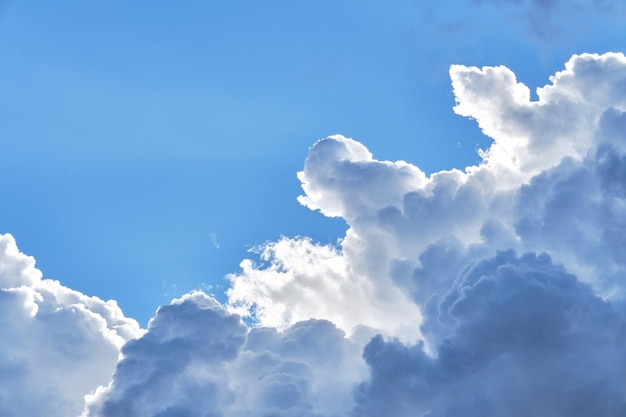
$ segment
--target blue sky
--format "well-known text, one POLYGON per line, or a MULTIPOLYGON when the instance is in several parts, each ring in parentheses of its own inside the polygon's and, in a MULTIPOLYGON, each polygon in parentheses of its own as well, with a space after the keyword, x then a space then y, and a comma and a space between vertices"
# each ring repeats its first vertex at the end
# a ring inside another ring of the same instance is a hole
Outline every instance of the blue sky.
POLYGON ((454 101, 447 72, 450 64, 509 66, 531 88, 544 85, 574 52, 624 50, 623 21, 607 13, 589 18, 558 3, 552 12, 515 2, 446 2, 428 7, 413 1, 374 2, 187 2, 183 5, 132 2, 85 3, 71 0, 42 4, 7 1, 0 10, 0 65, 1 159, 8 180, 2 183, 1 231, 14 234, 23 250, 35 257, 44 274, 88 294, 116 299, 128 314, 146 324, 157 306, 191 289, 210 284, 219 298, 225 289, 223 275, 236 271, 248 248, 282 236, 306 235, 322 242, 334 242, 347 228, 341 219, 328 219, 299 206, 295 199, 301 189, 294 173, 300 170, 308 147, 320 138, 337 133, 359 139, 380 159, 404 159, 429 172, 477 163, 476 149, 490 144, 473 123, 452 113, 454 101), (212 233, 220 248, 213 246, 212 233))
POLYGON ((623 343, 626 263, 624 259, 626 144, 626 6, 613 0, 546 0, 372 1, 88 2, 61 0, 53 2, 0 1, 0 196, 0 381, 0 415, 80 417, 251 415, 251 410, 284 417, 481 415, 523 417, 530 415, 619 417, 626 414, 623 343))

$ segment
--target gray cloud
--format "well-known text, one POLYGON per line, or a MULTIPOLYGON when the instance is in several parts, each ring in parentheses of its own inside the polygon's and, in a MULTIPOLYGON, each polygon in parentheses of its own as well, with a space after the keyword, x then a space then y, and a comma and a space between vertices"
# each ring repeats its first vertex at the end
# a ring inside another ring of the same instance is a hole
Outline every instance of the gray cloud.
POLYGON ((249 331, 237 315, 230 314, 216 301, 203 293, 196 292, 160 308, 144 336, 126 344, 122 350, 123 358, 118 364, 111 384, 90 397, 84 416, 118 417, 144 415, 157 416, 247 416, 251 415, 284 416, 333 416, 348 411, 351 403, 351 390, 354 379, 364 371, 359 360, 359 347, 345 338, 345 334, 328 321, 313 320, 297 323, 281 333, 272 328, 254 328, 249 331), (338 369, 343 375, 336 375, 338 369))
POLYGON ((377 416, 385 413, 396 416, 427 416, 432 417, 466 415, 497 416, 620 416, 626 414, 626 383, 622 376, 626 369, 626 355, 621 347, 624 341, 624 321, 607 302, 595 295, 592 289, 559 266, 554 265, 547 254, 537 255, 530 253, 517 257, 514 252, 508 251, 470 265, 446 293, 438 296, 424 322, 424 334, 437 345, 433 355, 426 354, 422 345, 405 345, 397 340, 385 341, 379 337, 366 346, 364 356, 371 370, 370 379, 360 385, 356 393, 357 404, 353 416, 377 416))
POLYGON ((99 415, 105 417, 119 417, 143 415, 167 416, 186 415, 219 416, 218 410, 226 403, 231 401, 232 394, 228 388, 228 378, 223 368, 225 363, 236 358, 245 341, 246 329, 237 316, 228 315, 215 301, 198 292, 184 297, 170 305, 160 307, 155 318, 151 320, 147 334, 126 344, 122 350, 123 358, 118 364, 111 384, 93 397, 88 415, 99 415))

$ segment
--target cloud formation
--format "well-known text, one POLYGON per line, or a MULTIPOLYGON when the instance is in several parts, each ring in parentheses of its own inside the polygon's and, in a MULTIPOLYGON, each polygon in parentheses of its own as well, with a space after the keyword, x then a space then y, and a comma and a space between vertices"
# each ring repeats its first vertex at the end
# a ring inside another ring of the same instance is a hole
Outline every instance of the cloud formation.
POLYGON ((259 255, 265 264, 258 265, 248 259, 241 263, 242 273, 230 275, 231 287, 227 292, 230 310, 243 315, 251 315, 259 325, 284 329, 300 321, 315 318, 332 321, 350 335, 364 326, 395 335, 401 335, 413 340, 419 336, 418 328, 420 316, 419 310, 400 289, 383 279, 371 280, 371 272, 352 264, 345 254, 345 246, 341 252, 332 246, 316 244, 305 238, 283 238, 279 241, 266 244, 259 255))
MULTIPOLYGON (((285 240, 267 245, 262 257, 269 267, 245 261, 241 275, 231 276, 233 300, 260 311, 257 318, 264 323, 266 308, 275 308, 274 297, 264 298, 288 285, 299 285, 297 294, 289 294, 282 302, 283 319, 273 316, 272 323, 293 322, 291 314, 307 304, 306 296, 320 293, 318 288, 327 276, 341 290, 354 283, 360 288, 369 285, 375 288, 366 304, 388 310, 401 305, 402 295, 394 297, 396 287, 412 288, 415 297, 425 301, 434 287, 447 288, 461 267, 474 258, 494 255, 495 250, 508 250, 548 252, 587 282, 613 282, 613 275, 622 271, 621 255, 613 247, 619 233, 619 205, 621 189, 614 175, 620 172, 623 152, 623 129, 626 98, 622 93, 626 77, 626 64, 623 54, 585 55, 573 56, 564 69, 550 79, 553 83, 537 90, 539 101, 531 101, 528 88, 517 82, 513 73, 505 67, 474 68, 455 65, 449 70, 457 103, 454 109, 458 114, 475 119, 479 126, 494 141, 488 150, 482 151, 483 163, 466 169, 437 172, 428 177, 418 168, 404 162, 376 161, 362 144, 337 135, 320 141, 311 148, 303 171, 299 173, 305 193, 299 200, 304 205, 327 215, 344 217, 350 227, 340 248, 313 246, 305 240, 285 240), (288 284, 301 267, 309 276, 288 284), (450 278, 443 280, 434 266, 443 268, 450 278), (330 258, 335 268, 322 267, 330 258), (435 266, 432 256, 444 257, 435 266), (605 246, 597 248, 604 238, 605 246)), ((333 320, 329 314, 340 315, 344 305, 333 300, 326 306, 321 298, 308 315, 333 320)), ((299 313, 297 319, 305 318, 307 313, 299 313)), ((403 313, 405 319, 416 318, 403 313)), ((393 331, 391 323, 385 330, 393 331)))
POLYGON ((84 296, 42 278, 31 260, 18 252, 10 235, 2 238, 5 249, 1 259, 3 326, 12 337, 0 343, 4 368, 16 377, 1 381, 7 396, 16 396, 19 404, 2 415, 42 415, 45 406, 62 416, 102 417, 147 416, 398 416, 449 417, 461 415, 500 416, 622 416, 626 414, 625 305, 624 301, 626 206, 626 57, 619 53, 574 55, 532 101, 529 89, 506 67, 477 68, 453 65, 450 69, 456 114, 472 118, 494 143, 481 153, 483 163, 460 170, 440 171, 429 176, 408 162, 379 161, 359 142, 336 134, 312 145, 300 177, 304 193, 298 200, 308 208, 345 219, 350 228, 338 246, 317 244, 306 238, 284 238, 258 248, 259 261, 245 260, 231 280, 226 306, 198 291, 160 308, 144 334, 112 304, 84 296), (30 404, 19 389, 34 378, 42 378, 38 401, 30 404), (46 356, 38 348, 43 340, 54 345, 46 356), (73 368, 71 378, 60 378, 61 366, 73 368), (84 405, 76 398, 89 392, 84 405))
POLYGON ((34 267, 34 259, 19 252, 12 235, 0 235, 0 327, 2 335, 0 339, 0 415, 8 417, 35 416, 76 416, 81 412, 84 402, 83 396, 109 380, 118 360, 120 347, 127 341, 142 334, 137 322, 124 316, 115 302, 86 296, 63 286, 59 282, 42 278, 41 272, 34 267))
MULTIPOLYGON (((344 217, 350 227, 339 252, 347 266, 345 280, 361 278, 379 288, 400 288, 420 309, 422 340, 415 345, 404 340, 376 338, 363 351, 371 376, 356 390, 354 416, 405 415, 443 416, 460 414, 509 415, 514 407, 522 415, 622 415, 624 386, 620 379, 624 357, 619 348, 624 333, 622 309, 624 266, 623 250, 625 194, 623 190, 626 90, 626 60, 622 54, 585 54, 572 57, 563 70, 551 77, 551 84, 537 90, 538 101, 531 101, 530 92, 507 67, 476 68, 453 65, 450 70, 457 114, 475 119, 482 131, 493 140, 480 165, 425 176, 418 168, 403 162, 376 161, 363 145, 338 135, 315 143, 299 176, 305 192, 299 202, 327 215, 344 217), (502 386, 520 393, 520 398, 505 397, 502 386), (532 382, 545 379, 545 385, 532 382), (559 390, 547 389, 558 384, 559 390)), ((238 279, 263 291, 267 282, 254 280, 251 276, 270 272, 262 267, 246 269, 232 284, 237 289, 238 279)), ((374 296, 368 304, 393 311, 395 299, 374 296)), ((327 309, 337 315, 343 304, 330 302, 327 309)), ((249 306, 269 304, 252 296, 247 302, 249 306)), ((392 325, 380 330, 402 337, 392 325)), ((291 296, 290 305, 298 309, 301 298, 291 296)), ((323 319, 320 306, 310 312, 323 319)), ((403 315, 405 322, 417 317, 403 315)))
POLYGON ((342 415, 350 411, 352 383, 364 372, 359 356, 360 347, 346 339, 344 333, 328 321, 310 320, 298 323, 282 332, 272 328, 247 328, 237 315, 230 314, 216 301, 203 293, 196 292, 173 301, 171 305, 161 307, 152 321, 145 335, 126 344, 122 350, 123 358, 118 365, 112 383, 88 398, 87 407, 83 416, 121 417, 142 415, 151 416, 248 416, 252 415, 293 416, 327 416, 342 415))
POLYGON ((380 337, 374 338, 365 348, 364 357, 370 367, 371 373, 369 380, 361 384, 355 394, 357 404, 354 416, 378 416, 384 414, 396 416, 424 416, 435 417, 466 415, 495 416, 620 416, 626 414, 626 382, 623 377, 626 367, 626 356, 623 350, 625 323, 608 302, 598 297, 590 288, 565 271, 563 267, 554 265, 549 256, 530 253, 518 256, 511 250, 469 265, 447 292, 431 299, 423 326, 426 339, 435 346, 435 356, 428 355, 421 344, 408 346, 396 340, 385 341, 380 337))

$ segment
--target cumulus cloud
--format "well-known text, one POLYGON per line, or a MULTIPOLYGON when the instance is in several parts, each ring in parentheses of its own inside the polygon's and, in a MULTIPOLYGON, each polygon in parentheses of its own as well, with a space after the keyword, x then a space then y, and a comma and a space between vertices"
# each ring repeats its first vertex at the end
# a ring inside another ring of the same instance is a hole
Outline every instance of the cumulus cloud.
POLYGON ((2 334, 0 341, 0 415, 9 417, 34 416, 77 416, 83 408, 84 396, 109 380, 118 360, 120 347, 127 341, 141 334, 137 321, 125 317, 114 301, 105 302, 95 297, 89 297, 63 286, 57 281, 43 279, 40 271, 36 269, 34 259, 19 252, 14 239, 10 234, 0 235, 0 327, 2 334))
POLYGON ((87 411, 86 415, 114 416, 118 417, 142 415, 160 416, 177 415, 219 415, 216 410, 230 401, 231 394, 228 388, 228 380, 223 368, 225 363, 235 358, 245 340, 246 329, 237 317, 227 315, 222 309, 217 308, 217 302, 196 292, 159 309, 155 318, 150 321, 148 332, 143 336, 126 344, 122 350, 123 358, 118 365, 111 385, 97 391, 88 401, 91 411, 87 411), (194 409, 207 410, 207 414, 193 413, 194 409))
MULTIPOLYGON (((404 162, 376 161, 363 145, 341 136, 332 136, 318 142, 311 148, 303 171, 298 174, 306 194, 298 199, 306 206, 331 216, 342 216, 350 227, 338 250, 332 247, 315 245, 301 239, 286 239, 268 245, 262 253, 263 264, 256 266, 250 261, 244 261, 242 273, 231 277, 233 285, 230 295, 235 302, 248 308, 263 323, 292 323, 309 315, 334 320, 348 304, 339 302, 332 297, 351 284, 361 288, 371 286, 377 290, 366 294, 368 304, 390 310, 402 304, 402 295, 396 296, 394 283, 403 287, 414 286, 417 292, 430 291, 418 279, 421 275, 431 283, 441 281, 428 258, 439 252, 447 254, 441 263, 448 273, 473 258, 492 255, 494 250, 512 248, 522 251, 544 251, 555 254, 557 261, 565 264, 587 281, 605 281, 621 269, 618 250, 612 257, 609 237, 616 239, 619 234, 619 188, 612 176, 619 171, 623 118, 622 109, 626 109, 626 97, 622 93, 626 77, 626 62, 622 54, 612 53, 601 55, 585 54, 573 57, 562 71, 551 77, 552 84, 538 89, 539 101, 531 101, 528 88, 516 80, 514 74, 505 67, 474 68, 455 65, 450 68, 457 113, 475 119, 484 133, 494 139, 491 147, 482 153, 484 163, 461 170, 442 171, 426 177, 421 170, 404 162), (597 248, 602 235, 607 246, 597 248), (269 320, 267 306, 274 306, 269 320), (279 299, 280 308, 271 303, 279 299), (606 256, 593 256, 602 251, 606 256)), ((417 318, 417 314, 402 314, 406 319, 417 318)))
MULTIPOLYGON (((375 338, 363 352, 372 374, 356 391, 354 415, 503 415, 519 411, 520 415, 621 415, 625 409, 620 401, 624 388, 619 378, 623 356, 618 350, 623 336, 622 315, 613 306, 622 302, 624 269, 623 247, 625 194, 623 188, 624 141, 626 58, 621 53, 587 54, 574 56, 547 86, 537 89, 538 100, 532 102, 529 89, 506 67, 477 68, 454 65, 450 70, 457 114, 475 119, 482 131, 493 140, 480 165, 427 175, 405 162, 376 161, 363 145, 337 134, 313 145, 300 176, 305 194, 298 201, 327 215, 344 217, 350 228, 336 253, 345 265, 333 282, 363 280, 382 290, 366 302, 392 312, 399 298, 387 297, 390 288, 399 289, 420 308, 422 340, 413 345, 396 328, 419 317, 415 314, 373 326, 400 339, 375 338), (519 392, 518 398, 504 396, 505 388, 519 392), (552 383, 561 386, 558 390, 548 390, 552 383), (568 384, 559 379, 575 378, 568 384)), ((272 304, 252 294, 266 294, 270 282, 256 276, 272 273, 271 285, 284 286, 293 269, 281 263, 289 254, 268 254, 264 257, 270 266, 248 264, 240 275, 232 277, 233 287, 246 283, 246 304, 255 318, 254 306, 272 304)), ((303 294, 316 291, 314 285, 329 275, 312 270, 297 292, 291 293, 283 307, 287 323, 290 312, 307 305, 303 294)), ((321 299, 310 313, 324 319, 323 310, 339 316, 344 304, 321 299)), ((301 253, 297 258, 306 263, 312 257, 301 253)))
MULTIPOLYGON (((492 142, 479 165, 427 175, 409 162, 377 161, 363 144, 336 134, 313 144, 299 176, 304 193, 298 200, 307 208, 345 219, 350 229, 337 245, 322 245, 305 238, 284 238, 257 248, 258 260, 243 260, 240 272, 228 276, 231 285, 225 306, 197 291, 160 308, 143 336, 114 306, 79 294, 46 280, 32 267, 32 259, 18 253, 11 238, 4 236, 2 319, 11 339, 0 342, 7 361, 1 363, 19 393, 28 381, 45 375, 37 399, 61 415, 78 415, 76 396, 88 393, 81 417, 168 416, 424 416, 621 416, 626 414, 625 299, 624 295, 626 216, 626 57, 620 53, 574 55, 532 101, 529 89, 506 67, 477 68, 453 65, 450 69, 456 114, 473 119, 492 142), (55 364, 37 348, 42 341, 58 343, 50 352, 55 364), (75 375, 60 379, 61 366, 71 366, 75 375), (107 377, 124 342, 112 379, 107 377), (86 365, 98 360, 97 373, 86 365)), ((40 415, 35 405, 24 402, 2 415, 40 415)))
POLYGON ((305 238, 283 239, 263 246, 260 256, 264 263, 256 264, 249 259, 241 263, 242 272, 228 276, 232 284, 227 293, 231 310, 245 316, 252 316, 259 325, 283 329, 300 321, 314 318, 330 320, 350 335, 362 325, 411 339, 418 338, 419 310, 401 290, 384 279, 372 280, 365 270, 360 271, 352 265, 343 252, 332 246, 316 244, 305 238))
POLYGON ((229 313, 216 301, 203 293, 196 292, 173 301, 171 305, 161 307, 152 321, 145 335, 126 344, 122 351, 124 357, 119 363, 111 384, 89 397, 84 416, 120 417, 141 415, 152 416, 248 416, 252 415, 283 416, 341 416, 350 410, 352 383, 364 372, 359 357, 360 347, 345 338, 345 334, 328 321, 310 320, 298 323, 282 332, 272 328, 256 328, 249 330, 237 315, 229 313))
POLYGON ((377 336, 365 347, 364 356, 371 370, 370 379, 358 386, 354 416, 377 416, 381 415, 442 417, 463 415, 488 416, 623 416, 626 412, 625 354, 622 348, 625 334, 624 320, 614 311, 609 303, 595 295, 592 289, 559 266, 553 265, 549 256, 528 253, 518 258, 512 250, 475 263, 462 273, 447 292, 432 300, 423 327, 428 340, 436 343, 436 356, 427 355, 422 345, 407 346, 396 340, 386 341, 377 336))

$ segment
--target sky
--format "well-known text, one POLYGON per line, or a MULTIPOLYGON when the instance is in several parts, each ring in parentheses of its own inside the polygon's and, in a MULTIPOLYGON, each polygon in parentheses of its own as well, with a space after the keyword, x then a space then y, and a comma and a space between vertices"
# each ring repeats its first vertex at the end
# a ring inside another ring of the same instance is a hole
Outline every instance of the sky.
POLYGON ((0 414, 4 416, 116 417, 345 416, 625 416, 626 383, 625 224, 626 188, 626 7, 619 1, 505 0, 414 1, 222 2, 32 2, 0 1, 0 194, 0 414))

